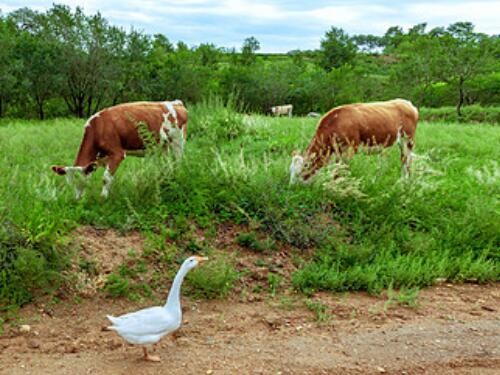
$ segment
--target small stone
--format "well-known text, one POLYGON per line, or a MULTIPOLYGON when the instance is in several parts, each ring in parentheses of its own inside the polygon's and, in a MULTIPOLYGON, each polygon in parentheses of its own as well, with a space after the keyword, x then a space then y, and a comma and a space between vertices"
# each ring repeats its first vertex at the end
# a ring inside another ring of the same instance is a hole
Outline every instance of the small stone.
POLYGON ((206 371, 206 374, 209 375, 213 374, 213 370, 210 369, 206 371))
POLYGON ((387 371, 382 367, 378 366, 377 369, 377 371, 381 373, 385 373, 387 371))
POLYGON ((65 353, 76 353, 78 352, 78 348, 76 344, 72 343, 74 344, 70 344, 65 347, 65 353))
POLYGON ((496 309, 492 308, 493 307, 482 305, 484 306, 481 306, 482 309, 486 311, 492 312, 496 312, 496 309))
POLYGON ((19 331, 22 333, 29 333, 31 330, 31 326, 29 325, 22 325, 19 327, 19 331))
POLYGON ((27 344, 29 348, 34 349, 39 349, 40 347, 40 342, 37 340, 29 340, 27 344))

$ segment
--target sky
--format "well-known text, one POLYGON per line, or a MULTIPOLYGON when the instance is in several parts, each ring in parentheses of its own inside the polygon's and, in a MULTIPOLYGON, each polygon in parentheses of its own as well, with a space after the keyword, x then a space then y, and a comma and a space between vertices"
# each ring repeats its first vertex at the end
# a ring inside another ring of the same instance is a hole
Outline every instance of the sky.
POLYGON ((93 14, 98 11, 112 24, 129 30, 133 28, 149 34, 162 33, 172 42, 183 41, 191 46, 207 43, 212 43, 220 47, 240 47, 246 37, 255 36, 261 44, 261 52, 281 53, 296 49, 306 50, 318 48, 325 33, 332 26, 340 27, 350 34, 370 34, 381 35, 391 26, 399 25, 405 29, 419 23, 426 22, 430 28, 437 26, 445 26, 458 21, 471 21, 476 27, 476 31, 492 34, 500 34, 500 0, 431 0, 411 1, 377 0, 373 1, 359 0, 344 1, 270 0, 164 0, 160 1, 142 0, 0 0, 0 10, 4 14, 21 7, 28 7, 35 10, 43 11, 51 7, 53 2, 69 5, 73 9, 77 6, 82 7, 87 14, 93 14))

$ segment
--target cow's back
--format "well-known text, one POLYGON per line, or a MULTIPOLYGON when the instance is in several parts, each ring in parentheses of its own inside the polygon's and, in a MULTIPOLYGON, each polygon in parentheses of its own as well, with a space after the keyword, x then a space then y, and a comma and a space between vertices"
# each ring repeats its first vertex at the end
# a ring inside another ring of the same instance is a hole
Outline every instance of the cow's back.
POLYGON ((396 99, 385 102, 359 103, 346 105, 334 108, 321 119, 317 132, 317 137, 330 138, 338 142, 345 143, 363 144, 372 145, 376 144, 390 146, 397 138, 400 127, 409 137, 413 138, 415 134, 418 117, 418 113, 416 109, 410 102, 400 99, 396 99))
MULTIPOLYGON (((123 149, 133 150, 143 148, 143 143, 141 138, 137 129, 138 124, 143 123, 148 126, 148 129, 155 134, 158 134, 164 120, 164 115, 168 114, 168 109, 164 102, 133 102, 118 105, 104 109, 94 116, 90 124, 94 129, 96 137, 99 141, 98 147, 102 147, 102 145, 119 144, 123 149)), ((183 106, 174 105, 179 126, 182 127, 186 126, 187 120, 187 112, 183 106)), ((173 122, 174 118, 169 115, 169 121, 173 122)))

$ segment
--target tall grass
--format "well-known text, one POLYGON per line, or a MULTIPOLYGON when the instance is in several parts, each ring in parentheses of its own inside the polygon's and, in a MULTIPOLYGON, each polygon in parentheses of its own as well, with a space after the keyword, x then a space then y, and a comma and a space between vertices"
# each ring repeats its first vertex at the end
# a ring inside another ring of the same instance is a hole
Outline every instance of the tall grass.
POLYGON ((280 119, 258 116, 246 117, 236 112, 234 106, 213 99, 190 109, 189 135, 182 161, 155 154, 145 158, 127 158, 119 169, 109 199, 100 198, 102 170, 91 176, 85 196, 77 202, 64 179, 50 172, 50 164, 71 164, 81 140, 83 121, 61 119, 42 122, 6 121, 0 123, 0 299, 3 304, 19 304, 30 300, 38 289, 55 285, 70 250, 68 234, 76 227, 83 224, 127 230, 159 231, 190 221, 204 228, 218 222, 250 223, 273 238, 299 248, 316 248, 316 253, 293 277, 294 286, 300 290, 367 290, 376 292, 390 285, 410 287, 430 285, 437 277, 457 281, 473 280, 481 282, 500 279, 499 192, 500 130, 495 126, 434 123, 420 123, 417 135, 415 173, 407 182, 400 179, 399 157, 397 148, 388 150, 381 156, 357 155, 336 181, 331 179, 332 167, 324 169, 311 184, 294 186, 288 184, 288 168, 292 150, 305 148, 315 131, 315 120, 302 118, 280 119))

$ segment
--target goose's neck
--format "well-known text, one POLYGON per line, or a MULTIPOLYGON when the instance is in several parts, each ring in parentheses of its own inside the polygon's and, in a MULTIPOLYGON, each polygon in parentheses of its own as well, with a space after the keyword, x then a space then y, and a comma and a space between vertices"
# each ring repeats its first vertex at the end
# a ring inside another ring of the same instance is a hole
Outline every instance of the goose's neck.
POLYGON ((172 311, 181 311, 180 300, 180 288, 185 276, 189 269, 185 267, 181 267, 177 273, 175 277, 171 288, 168 295, 167 301, 165 305, 165 308, 172 311))

